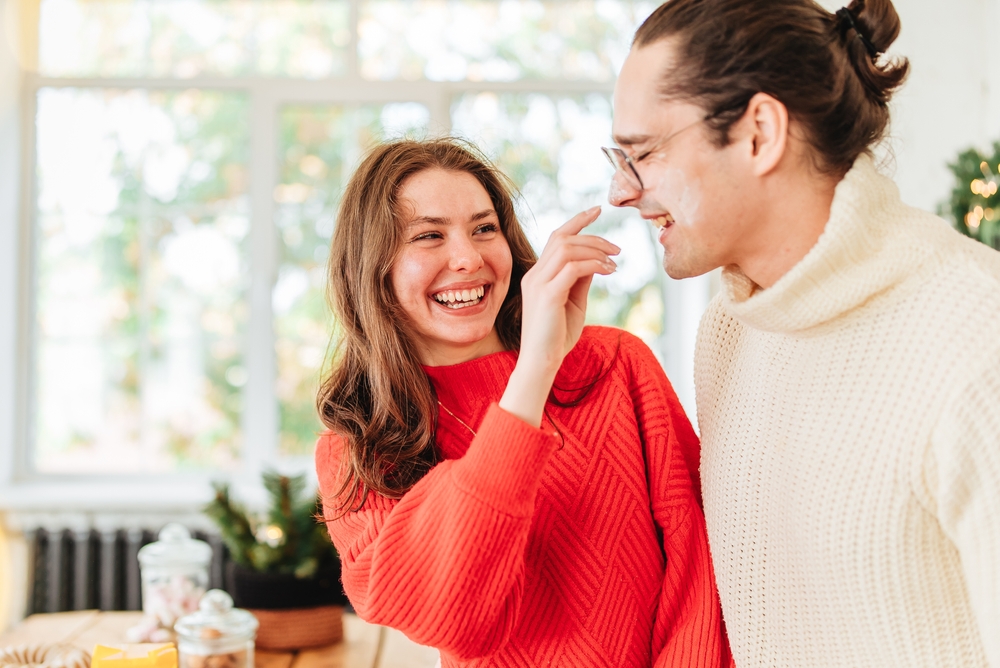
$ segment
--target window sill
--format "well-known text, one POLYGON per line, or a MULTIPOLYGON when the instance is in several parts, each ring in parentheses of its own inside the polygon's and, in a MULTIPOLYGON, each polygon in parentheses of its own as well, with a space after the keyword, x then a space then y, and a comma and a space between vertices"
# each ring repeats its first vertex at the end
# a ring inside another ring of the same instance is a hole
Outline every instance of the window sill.
MULTIPOLYGON (((203 477, 158 477, 121 480, 93 478, 83 479, 43 479, 13 482, 0 487, 0 513, 6 517, 5 523, 11 530, 23 532, 39 528, 50 530, 67 529, 81 531, 93 529, 103 531, 134 528, 157 529, 169 522, 178 521, 193 529, 214 530, 214 525, 200 511, 212 499, 211 479, 203 477)), ((268 499, 257 476, 250 480, 235 480, 230 482, 231 494, 243 505, 253 510, 264 507, 268 499)))

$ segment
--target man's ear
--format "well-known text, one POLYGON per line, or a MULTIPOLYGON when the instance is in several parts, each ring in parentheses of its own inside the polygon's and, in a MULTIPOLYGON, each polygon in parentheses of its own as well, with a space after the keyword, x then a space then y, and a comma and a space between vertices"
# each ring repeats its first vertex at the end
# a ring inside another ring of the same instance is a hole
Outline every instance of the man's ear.
POLYGON ((752 97, 742 118, 738 123, 740 139, 746 141, 750 152, 748 156, 754 175, 763 176, 775 170, 786 153, 789 129, 789 121, 787 109, 779 100, 765 93, 757 93, 752 97))

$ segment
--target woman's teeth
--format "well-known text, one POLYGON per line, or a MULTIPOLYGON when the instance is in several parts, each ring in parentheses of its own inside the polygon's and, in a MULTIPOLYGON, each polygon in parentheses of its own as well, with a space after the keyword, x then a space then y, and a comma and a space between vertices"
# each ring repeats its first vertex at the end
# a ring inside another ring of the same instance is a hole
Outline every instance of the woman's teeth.
POLYGON ((466 290, 448 291, 443 292, 432 295, 433 299, 451 309, 458 309, 479 304, 485 293, 485 285, 480 287, 466 290))
POLYGON ((669 214, 652 219, 653 224, 658 228, 664 227, 668 224, 673 224, 674 220, 670 214, 669 214))

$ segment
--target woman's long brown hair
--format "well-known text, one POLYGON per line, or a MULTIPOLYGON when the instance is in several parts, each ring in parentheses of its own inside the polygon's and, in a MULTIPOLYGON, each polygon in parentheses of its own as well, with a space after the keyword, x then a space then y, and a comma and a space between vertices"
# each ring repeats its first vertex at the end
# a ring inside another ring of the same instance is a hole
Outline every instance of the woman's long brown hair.
POLYGON ((347 184, 339 209, 329 260, 328 298, 336 320, 332 366, 324 376, 317 397, 317 410, 324 425, 342 438, 346 450, 342 462, 342 488, 326 503, 344 513, 362 508, 370 493, 398 499, 439 461, 434 438, 437 402, 413 344, 413 334, 391 286, 390 272, 403 241, 399 192, 406 178, 431 168, 472 174, 486 190, 497 213, 501 230, 511 250, 512 270, 508 291, 494 324, 502 344, 508 350, 519 349, 521 320, 521 279, 537 259, 514 213, 514 185, 471 145, 453 138, 422 140, 402 140, 378 145, 368 152, 347 184))

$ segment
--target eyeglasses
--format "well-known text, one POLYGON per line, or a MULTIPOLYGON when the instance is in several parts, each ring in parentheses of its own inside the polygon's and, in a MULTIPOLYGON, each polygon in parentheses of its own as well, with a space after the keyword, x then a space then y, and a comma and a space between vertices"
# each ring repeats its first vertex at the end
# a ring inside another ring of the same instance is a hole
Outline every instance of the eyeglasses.
POLYGON ((644 185, 636 167, 635 163, 642 160, 655 151, 661 150, 668 142, 682 133, 700 123, 712 118, 713 114, 700 119, 685 126, 659 141, 656 146, 636 158, 629 157, 620 147, 601 147, 601 149, 618 174, 621 174, 626 181, 631 187, 640 191, 645 189, 644 185))

